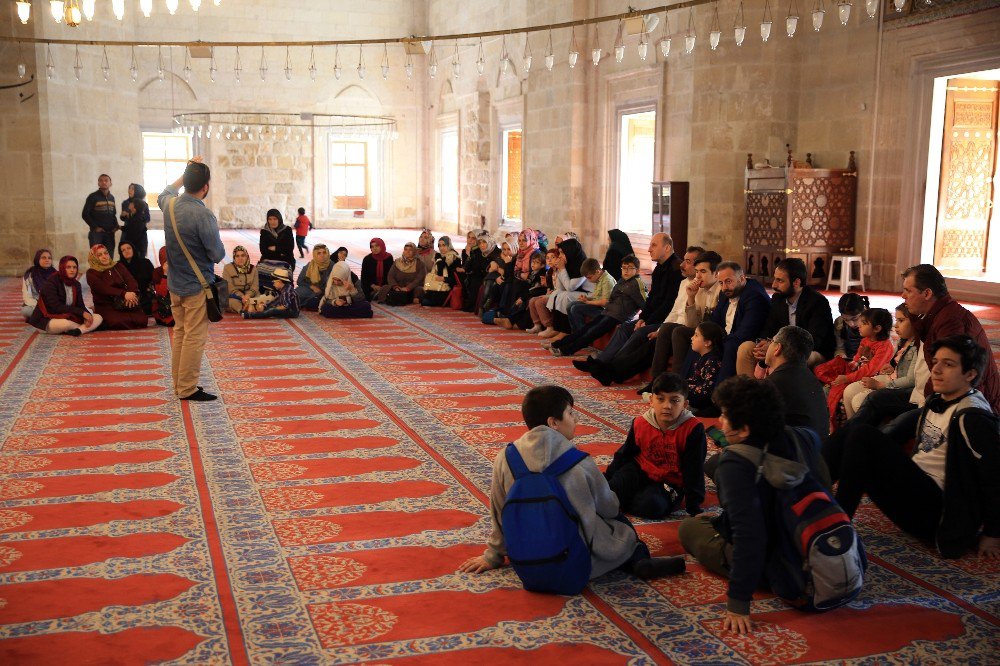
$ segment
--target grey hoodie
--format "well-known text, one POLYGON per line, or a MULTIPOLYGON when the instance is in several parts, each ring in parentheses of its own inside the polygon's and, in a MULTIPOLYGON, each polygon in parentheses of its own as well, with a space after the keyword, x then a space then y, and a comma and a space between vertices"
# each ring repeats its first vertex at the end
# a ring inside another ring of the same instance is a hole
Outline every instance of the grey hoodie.
MULTIPOLYGON (((560 481, 572 506, 579 515, 582 535, 590 550, 592 562, 591 579, 618 568, 630 558, 638 543, 636 532, 629 524, 616 519, 620 512, 618 500, 592 458, 588 456, 561 477, 560 481)), ((505 451, 501 449, 494 462, 490 494, 492 530, 484 557, 493 566, 501 566, 506 555, 501 515, 508 493, 514 482, 514 477, 507 464, 505 451)), ((572 442, 548 426, 539 426, 526 433, 514 443, 529 471, 540 472, 573 446, 572 442)))

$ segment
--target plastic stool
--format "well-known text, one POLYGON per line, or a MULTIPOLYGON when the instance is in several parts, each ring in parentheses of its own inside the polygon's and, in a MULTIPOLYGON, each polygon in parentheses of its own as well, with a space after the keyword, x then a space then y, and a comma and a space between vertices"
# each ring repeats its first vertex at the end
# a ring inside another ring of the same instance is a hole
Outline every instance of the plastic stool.
POLYGON ((863 269, 863 257, 855 255, 834 255, 832 258, 826 287, 828 291, 834 285, 838 286, 841 293, 848 293, 853 286, 859 286, 863 292, 865 289, 863 269), (857 267, 857 279, 853 278, 853 268, 857 267), (838 278, 833 277, 839 265, 838 278))

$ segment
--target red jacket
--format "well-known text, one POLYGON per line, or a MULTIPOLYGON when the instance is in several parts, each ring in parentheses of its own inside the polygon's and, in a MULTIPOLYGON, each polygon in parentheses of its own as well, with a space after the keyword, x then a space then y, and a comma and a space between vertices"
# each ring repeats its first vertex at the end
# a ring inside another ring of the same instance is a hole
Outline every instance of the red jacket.
MULTIPOLYGON (((929 368, 933 357, 930 347, 935 341, 948 336, 957 334, 970 336, 982 347, 987 350, 988 360, 982 379, 978 387, 992 407, 995 413, 1000 413, 1000 378, 990 342, 982 326, 975 315, 949 296, 944 296, 935 302, 928 313, 921 318, 910 319, 917 335, 923 344, 923 352, 929 368)), ((929 378, 923 392, 928 396, 933 393, 931 380, 929 378)))
POLYGON ((311 225, 309 218, 305 215, 298 215, 294 224, 295 234, 298 236, 304 237, 308 235, 311 225))

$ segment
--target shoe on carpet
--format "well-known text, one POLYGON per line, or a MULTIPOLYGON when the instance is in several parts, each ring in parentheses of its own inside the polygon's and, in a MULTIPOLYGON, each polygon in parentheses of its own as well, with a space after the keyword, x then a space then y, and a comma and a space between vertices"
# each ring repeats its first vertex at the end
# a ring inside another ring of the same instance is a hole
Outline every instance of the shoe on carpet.
POLYGON ((595 360, 592 364, 589 370, 590 374, 604 386, 611 386, 614 380, 612 368, 595 360))
POLYGON ((202 402, 203 401, 213 401, 217 399, 216 395, 205 392, 200 386, 195 392, 185 397, 180 398, 181 400, 202 402))
POLYGON ((647 580, 684 573, 686 569, 686 563, 683 556, 673 556, 669 557, 652 557, 648 559, 641 560, 633 566, 632 573, 640 579, 647 580))
POLYGON ((595 360, 589 357, 585 359, 581 359, 573 360, 572 363, 575 368, 582 371, 589 372, 595 360))
POLYGON ((645 393, 647 393, 651 392, 651 388, 652 384, 650 383, 636 391, 636 394, 641 396, 645 393))
POLYGON ((64 335, 70 335, 68 336, 78 337, 82 335, 82 331, 78 328, 73 328, 75 329, 71 329, 64 332, 64 335))

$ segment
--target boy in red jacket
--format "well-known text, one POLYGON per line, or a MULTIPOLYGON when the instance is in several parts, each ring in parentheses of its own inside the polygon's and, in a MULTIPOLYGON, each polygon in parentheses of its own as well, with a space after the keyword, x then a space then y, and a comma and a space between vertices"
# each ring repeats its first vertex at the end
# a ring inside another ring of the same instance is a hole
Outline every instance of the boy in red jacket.
POLYGON ((306 240, 309 230, 314 228, 310 220, 305 214, 305 209, 301 207, 297 210, 298 214, 294 226, 297 246, 300 252, 300 258, 304 258, 304 253, 309 250, 306 244, 306 240))
POLYGON ((615 454, 605 474, 611 488, 617 495, 624 511, 643 518, 659 519, 671 514, 683 504, 690 515, 699 514, 705 495, 704 467, 707 445, 704 427, 688 408, 688 387, 685 380, 675 373, 662 373, 652 384, 649 410, 634 420, 625 442, 615 454))

